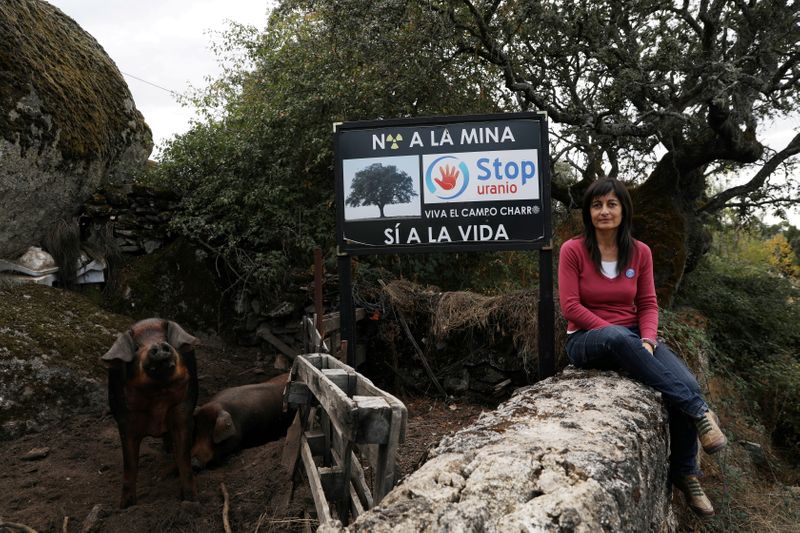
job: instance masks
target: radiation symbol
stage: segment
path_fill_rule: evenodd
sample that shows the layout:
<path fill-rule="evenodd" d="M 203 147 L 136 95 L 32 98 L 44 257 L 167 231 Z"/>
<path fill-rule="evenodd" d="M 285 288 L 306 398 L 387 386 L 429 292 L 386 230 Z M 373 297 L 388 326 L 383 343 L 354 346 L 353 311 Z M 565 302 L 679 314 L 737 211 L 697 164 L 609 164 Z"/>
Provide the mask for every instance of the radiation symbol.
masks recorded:
<path fill-rule="evenodd" d="M 401 142 L 403 139 L 402 134 L 393 135 L 390 134 L 385 138 L 392 143 L 390 147 L 393 151 L 399 148 L 398 142 Z"/>

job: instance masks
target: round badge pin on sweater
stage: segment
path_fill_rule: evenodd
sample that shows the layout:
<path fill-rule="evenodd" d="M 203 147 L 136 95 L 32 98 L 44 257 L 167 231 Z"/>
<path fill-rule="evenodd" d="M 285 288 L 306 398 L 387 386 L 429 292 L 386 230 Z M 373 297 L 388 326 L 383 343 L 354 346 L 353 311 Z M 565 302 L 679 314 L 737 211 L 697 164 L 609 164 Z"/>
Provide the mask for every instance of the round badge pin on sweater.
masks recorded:
<path fill-rule="evenodd" d="M 635 274 L 635 270 L 632 268 L 630 268 L 626 270 L 625 274 L 628 279 L 632 279 L 633 278 Z"/>

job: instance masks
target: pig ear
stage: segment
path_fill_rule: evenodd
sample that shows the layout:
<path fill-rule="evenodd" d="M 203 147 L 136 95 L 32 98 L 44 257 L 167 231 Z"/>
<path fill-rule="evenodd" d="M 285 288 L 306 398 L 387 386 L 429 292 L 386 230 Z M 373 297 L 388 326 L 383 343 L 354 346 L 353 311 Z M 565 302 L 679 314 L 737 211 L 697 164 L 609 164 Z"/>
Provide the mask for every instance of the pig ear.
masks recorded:
<path fill-rule="evenodd" d="M 236 431 L 232 418 L 229 412 L 222 410 L 218 415 L 216 421 L 213 434 L 213 442 L 216 444 L 235 435 Z"/>
<path fill-rule="evenodd" d="M 127 363 L 133 360 L 136 350 L 136 346 L 130 333 L 129 331 L 119 335 L 112 347 L 100 359 L 109 364 L 117 359 Z"/>
<path fill-rule="evenodd" d="M 197 338 L 189 334 L 176 323 L 172 321 L 166 321 L 166 335 L 168 343 L 177 350 L 181 350 L 186 345 L 194 345 L 198 344 Z"/>

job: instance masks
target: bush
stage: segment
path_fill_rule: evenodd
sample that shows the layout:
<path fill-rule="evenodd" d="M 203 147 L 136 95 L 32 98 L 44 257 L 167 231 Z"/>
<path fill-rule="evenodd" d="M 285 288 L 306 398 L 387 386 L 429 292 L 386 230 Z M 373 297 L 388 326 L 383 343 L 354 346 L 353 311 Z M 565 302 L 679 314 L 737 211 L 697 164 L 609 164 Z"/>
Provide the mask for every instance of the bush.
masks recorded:
<path fill-rule="evenodd" d="M 709 336 L 714 345 L 710 352 L 718 372 L 732 372 L 745 384 L 750 397 L 760 408 L 761 422 L 777 443 L 800 451 L 800 320 L 800 291 L 791 279 L 775 273 L 768 264 L 744 263 L 733 258 L 710 255 L 703 260 L 695 271 L 688 274 L 678 295 L 677 302 L 698 309 L 707 317 Z"/>
<path fill-rule="evenodd" d="M 702 325 L 702 319 L 693 317 L 691 311 L 683 310 L 679 312 L 666 309 L 660 309 L 659 318 L 659 332 L 667 344 L 676 354 L 682 358 L 695 373 L 699 373 L 707 371 L 708 360 L 715 349 L 706 329 Z"/>
<path fill-rule="evenodd" d="M 789 279 L 772 273 L 766 269 L 738 262 L 730 258 L 723 259 L 710 255 L 691 273 L 687 275 L 675 302 L 697 308 L 709 318 L 711 336 L 719 353 L 732 362 L 737 371 L 748 371 L 757 361 L 769 361 L 778 353 L 799 353 L 800 345 L 800 290 Z"/>
<path fill-rule="evenodd" d="M 762 413 L 762 422 L 778 444 L 794 450 L 800 450 L 800 362 L 789 354 L 782 353 L 775 356 L 772 360 L 759 362 L 753 368 L 753 388 Z"/>

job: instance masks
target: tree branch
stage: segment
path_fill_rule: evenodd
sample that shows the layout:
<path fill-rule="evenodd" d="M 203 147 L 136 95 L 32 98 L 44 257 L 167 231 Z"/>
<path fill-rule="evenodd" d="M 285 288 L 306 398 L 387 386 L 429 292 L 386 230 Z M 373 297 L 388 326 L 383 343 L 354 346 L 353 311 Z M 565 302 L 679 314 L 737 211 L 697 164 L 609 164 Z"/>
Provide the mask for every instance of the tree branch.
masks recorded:
<path fill-rule="evenodd" d="M 707 124 L 718 136 L 722 142 L 722 146 L 708 147 L 715 148 L 712 155 L 714 159 L 728 159 L 745 163 L 754 162 L 762 156 L 764 148 L 762 144 L 758 141 L 750 128 L 742 132 L 734 121 L 733 113 L 724 102 L 710 101 L 708 107 Z"/>
<path fill-rule="evenodd" d="M 758 201 L 750 201 L 732 202 L 726 203 L 724 207 L 729 208 L 745 209 L 747 210 L 751 208 L 762 208 L 768 206 L 782 206 L 786 207 L 794 205 L 800 204 L 800 198 L 794 197 L 780 197 L 778 198 L 774 198 Z"/>
<path fill-rule="evenodd" d="M 745 184 L 728 189 L 716 195 L 697 210 L 699 212 L 713 213 L 721 209 L 726 206 L 727 202 L 733 198 L 746 195 L 755 191 L 762 187 L 767 179 L 782 162 L 800 152 L 800 134 L 799 132 L 785 148 L 769 159 L 750 181 Z"/>
<path fill-rule="evenodd" d="M 520 93 L 538 109 L 546 111 L 554 121 L 580 127 L 592 127 L 598 134 L 616 137 L 624 136 L 645 137 L 655 134 L 655 125 L 648 124 L 640 125 L 628 123 L 619 123 L 609 124 L 596 115 L 586 111 L 582 99 L 573 97 L 573 102 L 579 106 L 583 112 L 579 113 L 571 113 L 548 102 L 531 82 L 521 79 L 503 48 L 492 38 L 490 25 L 492 12 L 488 12 L 484 17 L 471 0 L 462 0 L 476 26 L 476 30 L 457 21 L 453 12 L 449 14 L 454 25 L 478 40 L 480 47 L 472 47 L 472 51 L 488 62 L 500 67 L 507 89 Z"/>
<path fill-rule="evenodd" d="M 700 25 L 691 15 L 688 10 L 688 0 L 684 0 L 683 5 L 679 10 L 677 7 L 672 7 L 667 9 L 667 11 L 672 12 L 680 16 L 683 21 L 687 23 L 687 24 L 698 36 L 702 35 L 702 29 Z"/>

